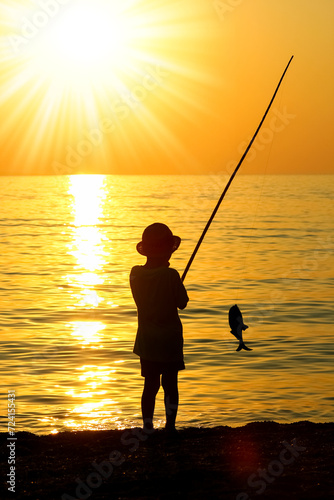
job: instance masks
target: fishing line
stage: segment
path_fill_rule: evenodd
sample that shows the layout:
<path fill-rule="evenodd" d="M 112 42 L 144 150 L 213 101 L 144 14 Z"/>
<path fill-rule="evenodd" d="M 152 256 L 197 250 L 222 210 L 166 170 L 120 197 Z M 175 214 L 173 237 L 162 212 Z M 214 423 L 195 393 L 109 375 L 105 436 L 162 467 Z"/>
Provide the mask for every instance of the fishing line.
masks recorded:
<path fill-rule="evenodd" d="M 264 121 L 269 111 L 278 91 L 284 77 L 293 58 L 292 55 L 281 77 L 273 95 L 267 108 L 252 138 L 241 158 L 230 178 L 211 215 L 194 250 L 182 275 L 181 279 L 183 282 L 191 265 L 202 242 L 220 206 L 233 180 L 245 158 L 261 128 Z"/>
<path fill-rule="evenodd" d="M 272 149 L 275 137 L 275 135 L 273 132 L 273 137 L 269 144 L 269 148 L 267 156 L 265 163 L 264 171 L 259 176 L 261 179 L 260 185 L 259 194 L 257 198 L 255 211 L 253 216 L 248 238 L 248 242 L 245 249 L 243 257 L 243 262 L 241 266 L 240 272 L 245 281 L 246 265 L 250 254 L 249 250 L 252 238 L 254 235 L 255 221 L 257 220 L 258 212 L 260 204 L 262 197 L 263 191 L 267 176 L 267 172 Z M 237 289 L 234 301 L 238 301 L 241 287 L 239 286 Z M 283 92 L 281 92 L 279 99 L 279 107 L 280 109 L 282 98 Z"/>
<path fill-rule="evenodd" d="M 267 178 L 267 172 L 273 146 L 276 134 L 273 131 L 273 137 L 269 144 L 269 148 L 265 165 L 264 171 L 261 175 L 261 185 L 259 193 L 260 193 L 257 200 L 256 207 L 250 230 L 247 246 L 244 253 L 243 262 L 242 266 L 240 271 L 245 281 L 246 265 L 250 254 L 249 249 L 251 242 L 252 237 L 254 232 L 255 222 L 256 221 L 265 183 Z M 284 91 L 284 84 L 282 87 L 282 92 L 280 93 L 279 100 L 278 108 L 282 108 L 281 107 Z M 237 289 L 234 301 L 238 303 L 239 293 L 241 289 L 240 285 Z"/>

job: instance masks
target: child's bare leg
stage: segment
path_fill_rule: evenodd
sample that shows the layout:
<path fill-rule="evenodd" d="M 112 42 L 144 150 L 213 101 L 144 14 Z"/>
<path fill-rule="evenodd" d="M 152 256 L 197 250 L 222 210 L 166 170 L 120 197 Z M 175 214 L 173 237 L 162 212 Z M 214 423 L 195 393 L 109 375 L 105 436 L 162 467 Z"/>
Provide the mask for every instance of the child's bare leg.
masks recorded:
<path fill-rule="evenodd" d="M 177 371 L 173 372 L 166 372 L 162 374 L 162 385 L 164 390 L 165 396 L 164 398 L 166 414 L 166 429 L 171 430 L 175 430 L 175 424 L 177 413 L 179 398 L 178 387 L 177 382 L 178 376 L 178 372 Z"/>
<path fill-rule="evenodd" d="M 144 428 L 151 429 L 153 428 L 153 417 L 155 405 L 155 398 L 158 391 L 160 387 L 160 374 L 152 376 L 145 377 L 144 389 L 143 390 L 141 403 L 142 407 L 142 416 L 143 420 Z"/>

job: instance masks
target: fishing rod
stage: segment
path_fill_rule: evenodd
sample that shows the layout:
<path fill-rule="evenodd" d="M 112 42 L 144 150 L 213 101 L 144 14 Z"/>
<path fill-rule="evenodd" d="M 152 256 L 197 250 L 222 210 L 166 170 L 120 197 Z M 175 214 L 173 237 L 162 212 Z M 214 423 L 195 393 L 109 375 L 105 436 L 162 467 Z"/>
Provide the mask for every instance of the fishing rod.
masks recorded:
<path fill-rule="evenodd" d="M 278 91 L 283 79 L 294 56 L 291 57 L 281 77 L 273 95 L 269 104 L 254 134 L 251 140 L 241 158 L 230 178 L 213 211 L 208 221 L 196 246 L 190 258 L 181 278 L 183 282 L 189 269 L 204 238 L 226 194 L 232 182 L 245 158 L 255 139 L 269 111 Z"/>

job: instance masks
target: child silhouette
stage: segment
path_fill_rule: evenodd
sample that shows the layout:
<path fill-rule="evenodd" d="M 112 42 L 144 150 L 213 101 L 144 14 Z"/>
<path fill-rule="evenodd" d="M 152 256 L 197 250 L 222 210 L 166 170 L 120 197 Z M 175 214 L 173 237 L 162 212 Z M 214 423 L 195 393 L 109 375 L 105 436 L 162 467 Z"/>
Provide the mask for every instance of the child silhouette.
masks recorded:
<path fill-rule="evenodd" d="M 185 288 L 177 271 L 169 267 L 169 260 L 173 252 L 179 247 L 181 239 L 173 234 L 166 224 L 154 223 L 145 229 L 142 236 L 142 241 L 137 244 L 137 251 L 147 258 L 146 265 L 133 267 L 130 274 L 130 283 L 131 289 L 138 313 L 138 327 L 133 352 L 140 356 L 141 368 L 141 374 L 145 379 L 141 402 L 144 431 L 153 429 L 153 418 L 156 395 L 160 387 L 160 375 L 164 393 L 164 399 L 166 414 L 166 430 L 170 433 L 176 433 L 175 424 L 178 406 L 178 371 L 185 368 L 183 357 L 183 339 L 182 326 L 178 313 L 178 309 L 184 309 L 189 299 Z"/>

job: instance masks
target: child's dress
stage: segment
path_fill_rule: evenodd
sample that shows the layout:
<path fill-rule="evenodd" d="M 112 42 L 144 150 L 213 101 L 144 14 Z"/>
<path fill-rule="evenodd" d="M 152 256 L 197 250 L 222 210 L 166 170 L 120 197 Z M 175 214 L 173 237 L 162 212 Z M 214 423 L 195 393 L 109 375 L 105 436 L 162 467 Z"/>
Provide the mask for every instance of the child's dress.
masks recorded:
<path fill-rule="evenodd" d="M 183 354 L 183 333 L 182 324 L 178 314 L 178 308 L 183 309 L 187 306 L 188 298 L 187 293 L 177 270 L 167 267 L 161 267 L 150 269 L 143 266 L 134 266 L 130 274 L 130 285 L 138 313 L 138 328 L 133 351 L 143 360 L 165 363 L 171 363 L 179 369 L 184 369 Z"/>

